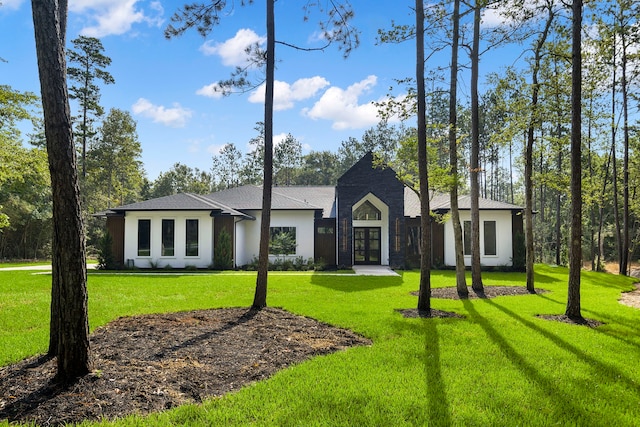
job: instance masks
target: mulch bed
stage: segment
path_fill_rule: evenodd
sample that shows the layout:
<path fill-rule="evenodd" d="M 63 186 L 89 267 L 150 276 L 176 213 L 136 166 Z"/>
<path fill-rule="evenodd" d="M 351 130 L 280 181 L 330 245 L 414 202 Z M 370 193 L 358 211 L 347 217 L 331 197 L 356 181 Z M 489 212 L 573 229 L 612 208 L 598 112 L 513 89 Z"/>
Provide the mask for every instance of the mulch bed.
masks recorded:
<path fill-rule="evenodd" d="M 237 390 L 250 383 L 267 378 L 279 370 L 318 355 L 324 355 L 358 345 L 370 345 L 371 341 L 352 332 L 273 308 L 253 312 L 244 307 L 120 318 L 96 330 L 90 338 L 95 371 L 67 387 L 51 383 L 56 371 L 55 360 L 35 357 L 0 369 L 0 421 L 19 422 L 33 422 L 43 425 L 57 425 L 105 418 L 110 419 L 135 413 L 142 414 L 159 411 Z"/>
<path fill-rule="evenodd" d="M 484 286 L 484 292 L 477 292 L 470 287 L 468 287 L 469 293 L 467 299 L 489 298 L 493 298 L 501 296 L 507 296 L 532 295 L 524 286 Z M 431 298 L 452 299 L 461 299 L 455 287 L 446 287 L 444 288 L 431 288 Z M 548 291 L 537 289 L 535 293 L 538 294 L 545 293 Z M 415 296 L 418 296 L 418 291 L 410 293 Z"/>
<path fill-rule="evenodd" d="M 499 296 L 507 296 L 528 295 L 532 294 L 526 288 L 513 286 L 484 286 L 484 292 L 477 292 L 468 286 L 469 295 L 466 299 L 493 298 Z M 428 312 L 421 311 L 416 309 L 399 309 L 395 310 L 407 318 L 463 318 L 465 317 L 456 313 L 433 309 Z M 461 299 L 455 287 L 446 287 L 444 288 L 431 288 L 431 298 L 450 299 Z M 415 291 L 410 294 L 414 296 L 419 296 L 419 291 Z M 536 293 L 544 293 L 544 290 L 536 290 Z"/>
<path fill-rule="evenodd" d="M 487 298 L 492 298 L 500 296 L 508 296 L 529 295 L 533 294 L 524 287 L 520 286 L 484 286 L 484 292 L 477 292 L 471 288 L 468 288 L 469 292 L 468 299 Z M 537 315 L 536 317 L 552 321 L 556 321 L 571 324 L 587 326 L 593 328 L 597 327 L 604 324 L 596 320 L 584 318 L 580 319 L 574 319 L 570 318 L 565 315 Z M 453 313 L 432 309 L 430 314 L 413 310 L 398 310 L 405 317 L 464 317 Z M 432 298 L 450 299 L 461 299 L 457 292 L 457 288 L 452 287 L 436 288 L 431 290 L 431 294 Z M 539 294 L 546 293 L 546 290 L 536 289 L 535 294 Z M 410 293 L 415 296 L 418 296 L 418 291 Z"/>
<path fill-rule="evenodd" d="M 554 321 L 576 325 L 587 326 L 591 328 L 595 328 L 603 324 L 602 322 L 592 319 L 585 318 L 577 319 L 570 318 L 565 315 L 538 315 L 535 317 L 541 318 L 547 320 Z"/>

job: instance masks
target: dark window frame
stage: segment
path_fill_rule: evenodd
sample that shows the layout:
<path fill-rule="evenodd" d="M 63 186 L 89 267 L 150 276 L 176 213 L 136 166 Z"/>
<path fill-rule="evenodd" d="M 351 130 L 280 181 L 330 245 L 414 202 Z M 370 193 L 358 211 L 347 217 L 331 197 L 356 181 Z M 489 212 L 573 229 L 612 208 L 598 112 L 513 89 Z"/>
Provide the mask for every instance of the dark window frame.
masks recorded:
<path fill-rule="evenodd" d="M 199 219 L 185 219 L 185 257 L 199 257 Z"/>
<path fill-rule="evenodd" d="M 484 241 L 484 256 L 497 256 L 497 222 L 494 220 L 483 221 Z M 493 229 L 491 231 L 491 224 Z"/>
<path fill-rule="evenodd" d="M 138 229 L 137 252 L 137 257 L 151 257 L 151 219 L 138 219 Z"/>
<path fill-rule="evenodd" d="M 470 256 L 471 254 L 471 222 L 470 220 L 467 220 L 463 221 L 463 252 L 465 256 Z"/>
<path fill-rule="evenodd" d="M 353 210 L 353 220 L 358 221 L 378 221 L 382 219 L 382 212 L 372 203 L 368 199 L 359 206 Z"/>
<path fill-rule="evenodd" d="M 175 257 L 175 219 L 162 219 L 161 238 L 161 257 Z"/>

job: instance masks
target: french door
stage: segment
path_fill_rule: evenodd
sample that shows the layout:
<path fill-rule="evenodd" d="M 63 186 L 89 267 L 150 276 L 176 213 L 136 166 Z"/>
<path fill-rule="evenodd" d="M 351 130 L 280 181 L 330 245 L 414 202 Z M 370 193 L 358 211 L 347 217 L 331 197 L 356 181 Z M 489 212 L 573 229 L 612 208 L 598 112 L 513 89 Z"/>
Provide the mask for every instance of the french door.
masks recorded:
<path fill-rule="evenodd" d="M 354 264 L 381 265 L 381 227 L 354 227 L 353 231 L 354 239 Z"/>

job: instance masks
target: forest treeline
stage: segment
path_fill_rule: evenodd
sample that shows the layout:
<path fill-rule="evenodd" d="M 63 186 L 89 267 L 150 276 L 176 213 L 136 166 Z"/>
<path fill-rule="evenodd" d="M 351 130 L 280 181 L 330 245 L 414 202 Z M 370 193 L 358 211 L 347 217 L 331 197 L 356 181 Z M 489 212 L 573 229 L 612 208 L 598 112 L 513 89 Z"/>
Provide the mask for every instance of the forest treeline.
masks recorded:
<path fill-rule="evenodd" d="M 546 38 L 540 38 L 543 20 L 529 27 L 520 42 L 544 40 L 536 47 L 537 59 L 525 52 L 521 63 L 485 78 L 479 101 L 480 133 L 480 196 L 525 206 L 524 152 L 530 127 L 533 133 L 532 169 L 535 261 L 566 265 L 568 258 L 570 183 L 570 37 L 560 15 L 548 25 Z M 617 261 L 629 254 L 631 261 L 638 258 L 640 204 L 637 195 L 640 176 L 637 117 L 640 32 L 638 28 L 639 6 L 632 1 L 601 2 L 591 19 L 591 27 L 584 42 L 582 159 L 583 257 L 597 270 L 607 260 Z M 226 144 L 211 160 L 211 169 L 203 170 L 178 163 L 151 181 L 145 173 L 135 119 L 126 111 L 111 107 L 106 111 L 100 103 L 100 91 L 118 81 L 108 73 L 109 60 L 99 39 L 82 36 L 72 41 L 68 51 L 70 96 L 74 101 L 74 132 L 90 252 L 96 248 L 103 232 L 103 222 L 92 215 L 114 206 L 182 192 L 207 193 L 245 184 L 261 185 L 264 126 L 257 122 L 252 140 Z M 0 258 L 46 258 L 50 256 L 52 219 L 50 186 L 39 102 L 36 95 L 15 90 L 9 85 L 0 85 Z M 416 130 L 409 120 L 397 125 L 385 120 L 393 114 L 412 118 L 414 106 L 402 99 L 380 106 L 380 124 L 340 143 L 338 151 L 304 151 L 300 142 L 291 134 L 274 145 L 274 185 L 334 185 L 338 177 L 369 151 L 376 153 L 409 185 L 416 185 Z M 432 189 L 447 192 L 451 184 L 449 158 L 449 95 L 443 73 L 436 70 L 428 76 L 427 111 L 429 174 Z M 471 104 L 462 98 L 458 107 L 459 194 L 469 193 Z M 380 43 L 402 41 L 402 26 L 379 32 Z M 35 132 L 31 135 L 21 135 L 18 124 L 24 119 L 33 120 Z M 406 87 L 411 99 L 413 79 L 400 79 L 397 85 Z M 534 87 L 537 95 L 535 115 L 531 114 Z M 538 84 L 531 82 L 535 66 Z"/>

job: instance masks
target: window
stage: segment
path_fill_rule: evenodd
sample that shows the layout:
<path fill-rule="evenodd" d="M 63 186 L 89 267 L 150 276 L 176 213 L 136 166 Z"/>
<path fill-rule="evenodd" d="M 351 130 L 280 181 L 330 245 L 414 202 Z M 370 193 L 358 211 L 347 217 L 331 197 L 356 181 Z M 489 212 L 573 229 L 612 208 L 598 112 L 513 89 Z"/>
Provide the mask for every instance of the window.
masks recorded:
<path fill-rule="evenodd" d="M 328 227 L 321 226 L 317 227 L 317 234 L 321 235 L 324 234 L 334 234 L 334 227 Z"/>
<path fill-rule="evenodd" d="M 270 227 L 270 240 L 269 253 L 273 255 L 288 255 L 296 253 L 296 227 Z"/>
<path fill-rule="evenodd" d="M 147 219 L 138 219 L 138 256 L 150 256 L 150 242 L 151 224 L 151 220 Z"/>
<path fill-rule="evenodd" d="M 162 219 L 162 245 L 161 256 L 174 256 L 174 244 L 175 224 L 173 219 Z"/>
<path fill-rule="evenodd" d="M 366 201 L 353 211 L 353 220 L 381 220 L 381 211 L 376 208 L 370 201 Z"/>
<path fill-rule="evenodd" d="M 464 255 L 471 255 L 471 221 L 464 221 L 463 224 L 463 241 Z"/>
<path fill-rule="evenodd" d="M 421 226 L 408 226 L 407 229 L 406 241 L 407 251 L 407 256 L 419 256 L 421 253 Z"/>
<path fill-rule="evenodd" d="M 496 221 L 484 221 L 484 254 L 489 256 L 493 255 L 493 256 L 497 255 L 496 244 Z"/>
<path fill-rule="evenodd" d="M 185 256 L 198 256 L 198 237 L 199 235 L 198 231 L 199 223 L 197 219 L 186 219 L 186 237 Z"/>

